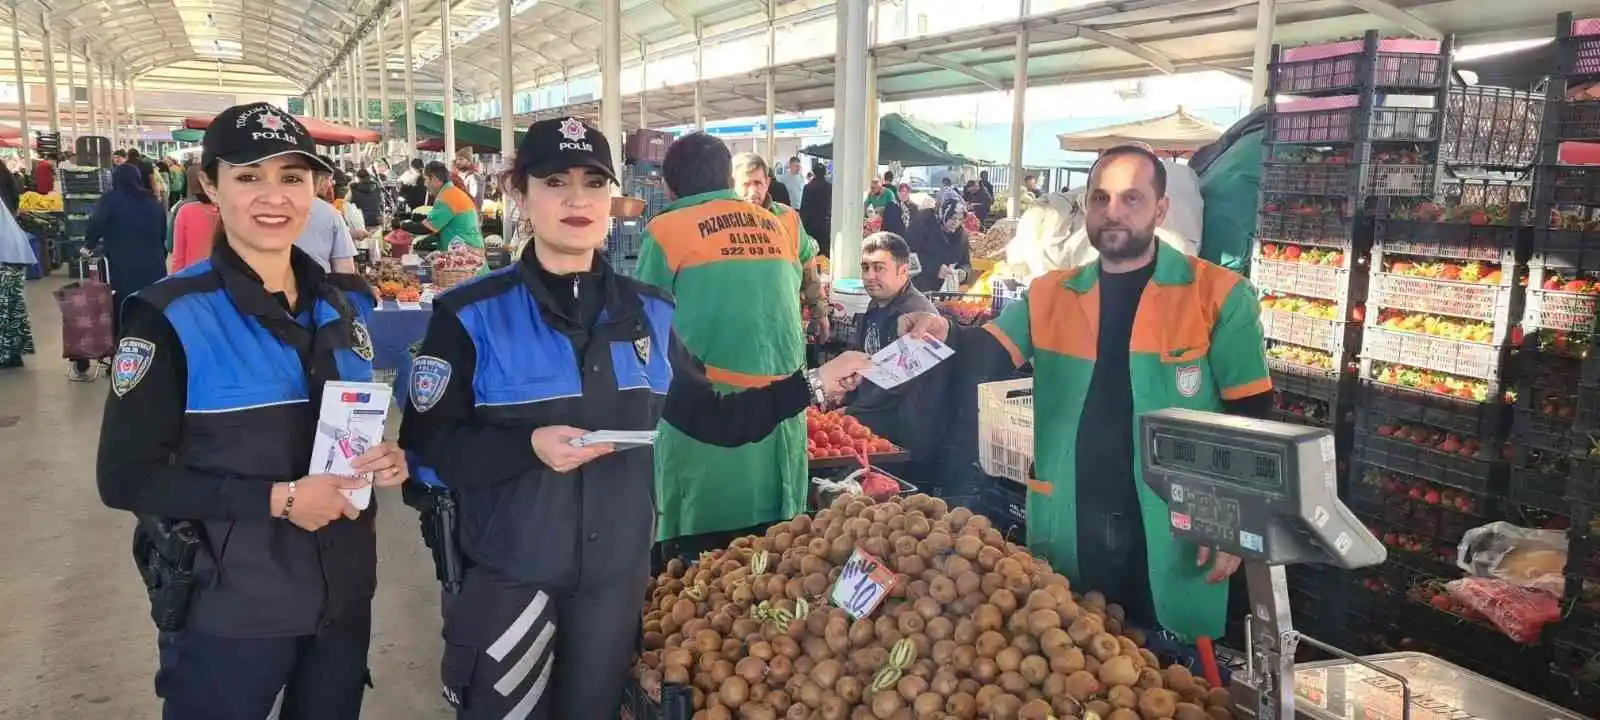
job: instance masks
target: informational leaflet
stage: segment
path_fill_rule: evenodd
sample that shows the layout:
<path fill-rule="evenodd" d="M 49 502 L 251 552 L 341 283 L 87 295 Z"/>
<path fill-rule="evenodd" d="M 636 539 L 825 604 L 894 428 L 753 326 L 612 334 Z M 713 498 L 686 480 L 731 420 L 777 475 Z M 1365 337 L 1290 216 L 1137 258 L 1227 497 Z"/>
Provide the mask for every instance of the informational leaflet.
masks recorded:
<path fill-rule="evenodd" d="M 383 441 L 386 419 L 392 396 L 392 386 L 378 383 L 332 381 L 325 384 L 309 470 L 309 474 L 330 474 L 354 477 L 362 475 L 351 467 L 351 461 Z M 370 503 L 371 487 L 370 483 L 363 488 L 343 491 L 354 507 L 364 511 Z"/>
<path fill-rule="evenodd" d="M 921 339 L 903 336 L 893 343 L 883 348 L 872 356 L 873 365 L 865 374 L 865 378 L 885 389 L 893 388 L 925 372 L 953 354 L 953 349 L 933 338 Z"/>
<path fill-rule="evenodd" d="M 653 445 L 656 437 L 656 431 L 615 431 L 601 430 L 588 433 L 571 441 L 572 446 L 583 447 L 600 444 L 610 444 L 619 450 Z"/>

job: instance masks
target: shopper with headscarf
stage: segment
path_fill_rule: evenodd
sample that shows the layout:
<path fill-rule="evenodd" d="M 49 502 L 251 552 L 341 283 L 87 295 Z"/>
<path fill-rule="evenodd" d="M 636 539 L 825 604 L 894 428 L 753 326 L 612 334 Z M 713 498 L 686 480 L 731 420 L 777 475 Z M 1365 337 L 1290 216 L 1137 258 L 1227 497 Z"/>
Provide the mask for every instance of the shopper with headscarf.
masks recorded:
<path fill-rule="evenodd" d="M 940 291 L 950 273 L 958 274 L 957 282 L 970 273 L 971 265 L 968 239 L 963 223 L 966 214 L 964 204 L 959 199 L 947 197 L 939 201 L 929 199 L 922 201 L 922 207 L 917 210 L 909 227 L 907 240 L 914 259 L 912 266 L 920 270 L 913 278 L 913 286 L 924 292 Z"/>
<path fill-rule="evenodd" d="M 112 176 L 112 188 L 98 203 L 87 225 L 84 250 L 91 253 L 103 246 L 115 307 L 120 308 L 126 297 L 166 277 L 166 212 L 161 202 L 152 195 L 138 164 L 130 162 L 116 166 Z M 113 312 L 113 328 L 120 328 L 120 312 Z"/>
<path fill-rule="evenodd" d="M 35 351 L 24 294 L 24 287 L 27 267 L 38 261 L 27 236 L 10 213 L 0 213 L 0 255 L 0 369 L 22 367 L 24 355 L 31 354 Z"/>

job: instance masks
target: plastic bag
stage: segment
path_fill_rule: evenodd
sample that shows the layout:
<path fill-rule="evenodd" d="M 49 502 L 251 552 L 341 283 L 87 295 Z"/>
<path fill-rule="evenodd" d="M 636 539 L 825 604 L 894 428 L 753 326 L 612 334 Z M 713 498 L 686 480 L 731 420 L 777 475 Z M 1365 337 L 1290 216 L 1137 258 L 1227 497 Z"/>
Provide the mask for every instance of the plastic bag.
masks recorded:
<path fill-rule="evenodd" d="M 1564 533 L 1560 531 L 1527 529 L 1502 520 L 1467 531 L 1458 546 L 1457 566 L 1476 577 L 1498 579 L 1517 586 L 1535 588 L 1558 595 L 1564 592 L 1568 544 Z"/>
<path fill-rule="evenodd" d="M 1504 581 L 1481 577 L 1470 577 L 1452 581 L 1446 585 L 1450 594 L 1467 608 L 1481 615 L 1508 637 L 1519 643 L 1530 644 L 1537 641 L 1543 626 L 1560 618 L 1560 604 L 1556 596 L 1543 590 L 1517 585 Z"/>

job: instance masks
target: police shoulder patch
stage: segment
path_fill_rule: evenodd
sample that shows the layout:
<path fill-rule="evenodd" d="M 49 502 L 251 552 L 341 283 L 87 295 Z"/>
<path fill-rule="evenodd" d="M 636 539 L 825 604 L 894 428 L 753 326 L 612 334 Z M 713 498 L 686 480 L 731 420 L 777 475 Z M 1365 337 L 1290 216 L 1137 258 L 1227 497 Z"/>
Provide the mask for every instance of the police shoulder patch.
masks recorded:
<path fill-rule="evenodd" d="M 124 396 L 142 381 L 152 364 L 156 350 L 155 344 L 142 338 L 129 337 L 121 340 L 113 362 L 111 382 L 113 392 L 119 398 Z"/>
<path fill-rule="evenodd" d="M 362 360 L 369 362 L 374 358 L 374 352 L 371 335 L 365 323 L 358 319 L 352 321 L 352 335 L 351 339 L 352 349 Z"/>
<path fill-rule="evenodd" d="M 424 355 L 416 357 L 413 361 L 410 374 L 409 390 L 410 400 L 417 411 L 425 413 L 433 408 L 443 397 L 452 372 L 451 364 L 437 357 Z"/>

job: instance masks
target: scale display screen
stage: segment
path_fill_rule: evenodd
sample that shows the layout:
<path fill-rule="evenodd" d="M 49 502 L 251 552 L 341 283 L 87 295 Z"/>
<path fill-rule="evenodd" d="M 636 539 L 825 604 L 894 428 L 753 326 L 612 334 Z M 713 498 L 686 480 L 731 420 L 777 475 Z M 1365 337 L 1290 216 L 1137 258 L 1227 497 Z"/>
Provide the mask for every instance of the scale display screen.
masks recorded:
<path fill-rule="evenodd" d="M 1197 473 L 1232 482 L 1257 490 L 1280 495 L 1285 491 L 1284 459 L 1281 453 L 1267 452 L 1237 445 L 1224 445 L 1193 438 L 1158 432 L 1154 436 L 1155 452 L 1151 462 L 1156 467 L 1184 473 Z"/>

